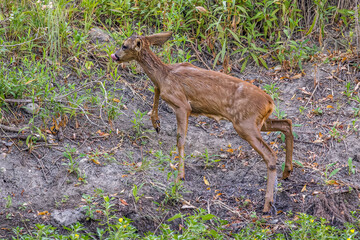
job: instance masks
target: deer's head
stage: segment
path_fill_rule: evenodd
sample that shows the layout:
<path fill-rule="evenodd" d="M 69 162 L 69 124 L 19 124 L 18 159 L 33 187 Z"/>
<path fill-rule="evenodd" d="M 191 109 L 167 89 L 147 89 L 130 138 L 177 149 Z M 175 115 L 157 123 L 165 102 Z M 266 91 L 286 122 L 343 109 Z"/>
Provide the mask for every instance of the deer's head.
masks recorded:
<path fill-rule="evenodd" d="M 160 46 L 164 44 L 172 35 L 172 32 L 163 32 L 165 33 L 152 34 L 154 35 L 146 36 L 134 36 L 134 35 L 125 40 L 123 44 L 120 49 L 117 50 L 115 54 L 111 54 L 111 58 L 116 61 L 120 62 L 127 62 L 133 60 L 137 60 L 140 53 L 142 49 L 147 48 L 152 45 Z"/>

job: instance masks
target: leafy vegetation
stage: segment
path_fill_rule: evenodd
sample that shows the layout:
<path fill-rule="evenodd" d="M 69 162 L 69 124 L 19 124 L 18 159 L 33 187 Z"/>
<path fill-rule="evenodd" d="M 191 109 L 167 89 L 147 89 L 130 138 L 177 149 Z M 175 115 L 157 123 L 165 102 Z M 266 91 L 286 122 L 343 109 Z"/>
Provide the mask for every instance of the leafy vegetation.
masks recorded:
<path fill-rule="evenodd" d="M 316 59 L 321 63 L 347 61 L 356 69 L 360 69 L 359 63 L 354 61 L 359 47 L 358 25 L 354 1 L 348 0 L 337 1 L 325 0 L 250 0 L 238 1 L 176 0 L 172 1 L 162 0 L 133 1 L 127 0 L 83 0 L 79 1 L 57 0 L 9 0 L 0 2 L 0 124 L 6 126 L 22 123 L 17 132 L 29 131 L 25 143 L 30 153 L 35 148 L 39 139 L 46 139 L 48 134 L 56 134 L 71 121 L 83 119 L 86 123 L 108 131 L 97 133 L 103 137 L 116 130 L 111 123 L 127 109 L 123 102 L 123 90 L 116 84 L 124 81 L 126 72 L 110 60 L 110 55 L 123 40 L 134 34 L 147 34 L 164 31 L 174 31 L 174 37 L 159 53 L 166 63 L 195 62 L 207 68 L 229 72 L 233 70 L 244 72 L 248 66 L 255 65 L 287 73 L 284 78 L 295 80 L 304 72 L 304 63 Z M 64 228 L 66 234 L 52 226 L 37 224 L 33 230 L 15 226 L 13 239 L 82 239 L 229 239 L 355 239 L 359 237 L 359 223 L 346 225 L 342 228 L 332 227 L 326 220 L 299 213 L 278 232 L 259 220 L 232 233 L 229 229 L 229 224 L 202 209 L 193 215 L 176 215 L 160 226 L 156 232 L 140 235 L 129 219 L 116 216 L 112 198 L 100 193 L 96 196 L 84 195 L 87 220 L 98 220 L 96 234 L 80 223 Z M 346 130 L 335 122 L 328 132 L 329 136 L 339 142 L 344 140 L 349 131 L 357 132 L 360 112 L 359 84 L 346 82 L 340 92 L 352 108 L 353 125 Z M 98 165 L 100 158 L 115 161 L 108 153 L 97 150 L 87 155 L 76 153 L 76 149 L 68 147 L 63 154 L 67 173 L 75 175 L 79 182 L 86 183 L 86 175 L 79 165 L 80 158 L 85 156 Z M 132 141 L 142 146 L 147 144 L 143 118 L 147 113 L 137 109 L 131 122 L 133 129 Z M 133 167 L 137 171 L 142 171 L 154 163 L 162 172 L 168 164 L 172 165 L 172 155 L 156 150 L 153 154 L 155 161 L 142 157 L 141 165 Z M 171 183 L 160 187 L 166 197 L 158 205 L 162 208 L 167 204 L 181 200 L 182 183 Z M 287 113 L 279 108 L 280 92 L 277 83 L 267 84 L 262 88 L 278 103 L 274 113 L 279 120 L 285 118 Z M 337 33 L 336 46 L 340 46 L 342 53 L 337 49 L 326 58 L 321 57 L 328 30 Z M 340 170 L 334 163 L 329 163 L 322 172 L 324 183 L 329 184 Z M 112 39 L 107 42 L 100 42 L 91 37 L 92 28 L 102 28 Z M 219 160 L 217 155 L 210 155 L 207 149 L 201 157 L 206 168 L 213 168 Z M 26 118 L 15 113 L 29 103 L 37 104 L 39 109 Z M 133 185 L 132 194 L 135 203 L 141 202 L 144 183 Z M 348 158 L 347 173 L 354 176 L 357 170 L 352 158 Z M 310 111 L 318 117 L 324 114 L 328 109 L 316 107 Z M 12 195 L 6 195 L 4 208 L 11 208 L 13 201 Z M 135 77 L 140 73 L 135 64 L 131 64 L 129 70 Z M 94 206 L 95 198 L 103 198 L 101 207 Z M 305 114 L 308 108 L 307 104 L 299 108 L 300 113 Z M 69 196 L 65 195 L 58 205 L 68 202 Z M 184 223 L 180 226 L 176 221 L 180 219 Z M 153 91 L 153 87 L 147 85 L 146 89 Z M 179 227 L 180 231 L 173 230 L 175 225 Z M 102 218 L 96 216 L 100 211 Z"/>
<path fill-rule="evenodd" d="M 251 223 L 245 228 L 240 229 L 237 233 L 231 232 L 229 223 L 211 214 L 209 214 L 203 209 L 197 210 L 195 214 L 190 216 L 181 214 L 177 214 L 165 221 L 167 222 L 160 225 L 158 233 L 148 232 L 143 236 L 139 235 L 131 220 L 124 217 L 118 218 L 114 213 L 114 204 L 111 203 L 112 199 L 105 195 L 103 198 L 102 210 L 96 210 L 102 213 L 103 219 L 97 224 L 106 228 L 98 228 L 95 234 L 90 233 L 82 224 L 78 223 L 68 227 L 64 227 L 66 233 L 61 235 L 56 228 L 49 225 L 36 224 L 36 228 L 29 233 L 26 233 L 24 227 L 19 227 L 13 228 L 14 235 L 13 239 L 26 239 L 30 240 L 35 239 L 90 239 L 94 238 L 101 239 L 166 239 L 247 239 L 275 239 L 280 240 L 290 238 L 299 240 L 308 238 L 311 239 L 357 239 L 359 232 L 353 224 L 347 224 L 343 230 L 329 225 L 327 220 L 322 218 L 318 219 L 312 216 L 301 213 L 294 216 L 294 220 L 287 220 L 284 227 L 290 234 L 276 233 L 271 229 L 271 225 L 266 225 L 262 221 L 258 221 Z M 185 223 L 178 225 L 181 226 L 181 231 L 173 230 L 170 224 L 178 223 L 177 218 Z M 94 216 L 92 211 L 91 216 Z"/>

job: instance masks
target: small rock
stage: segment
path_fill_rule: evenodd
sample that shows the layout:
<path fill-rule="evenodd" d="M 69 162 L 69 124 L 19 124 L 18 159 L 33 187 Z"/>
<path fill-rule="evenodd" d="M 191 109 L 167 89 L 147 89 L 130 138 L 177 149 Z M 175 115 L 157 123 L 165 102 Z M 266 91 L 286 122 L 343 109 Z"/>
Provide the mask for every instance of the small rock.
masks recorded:
<path fill-rule="evenodd" d="M 79 163 L 84 163 L 89 161 L 89 159 L 87 158 L 83 158 L 79 160 Z"/>
<path fill-rule="evenodd" d="M 274 67 L 274 71 L 281 71 L 282 70 L 282 66 L 280 65 L 278 65 Z"/>
<path fill-rule="evenodd" d="M 50 144 L 54 144 L 55 143 L 55 139 L 54 139 L 53 135 L 48 135 L 47 138 L 48 143 Z"/>
<path fill-rule="evenodd" d="M 101 44 L 101 43 L 108 42 L 113 42 L 114 40 L 108 33 L 103 30 L 99 28 L 92 28 L 89 33 L 89 36 L 91 40 L 93 43 L 97 43 L 97 42 Z"/>
<path fill-rule="evenodd" d="M 221 154 L 218 156 L 221 158 L 227 158 L 227 154 L 223 154 L 225 153 Z"/>
<path fill-rule="evenodd" d="M 3 144 L 7 147 L 11 147 L 13 144 L 13 142 L 6 142 Z"/>
<path fill-rule="evenodd" d="M 80 208 L 76 209 L 72 209 L 60 210 L 55 210 L 51 215 L 55 221 L 59 224 L 64 226 L 68 226 L 85 219 L 84 209 Z"/>
<path fill-rule="evenodd" d="M 30 103 L 28 104 L 23 107 L 24 111 L 30 114 L 37 114 L 39 112 L 40 108 L 38 104 L 34 103 Z"/>
<path fill-rule="evenodd" d="M 6 153 L 1 153 L 0 156 L 0 160 L 5 160 L 7 155 Z"/>
<path fill-rule="evenodd" d="M 270 224 L 275 224 L 279 222 L 279 220 L 277 219 L 272 219 L 267 222 Z"/>
<path fill-rule="evenodd" d="M 0 170 L 1 173 L 5 173 L 6 172 L 6 168 L 5 167 L 1 167 Z"/>

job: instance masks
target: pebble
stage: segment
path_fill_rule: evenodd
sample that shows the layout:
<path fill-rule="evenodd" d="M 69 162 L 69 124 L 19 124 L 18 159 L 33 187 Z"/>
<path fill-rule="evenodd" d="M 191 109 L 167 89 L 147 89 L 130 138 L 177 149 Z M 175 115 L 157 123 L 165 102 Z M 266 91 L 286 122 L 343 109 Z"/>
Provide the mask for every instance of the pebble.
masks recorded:
<path fill-rule="evenodd" d="M 0 156 L 0 160 L 5 160 L 7 155 L 6 153 L 1 153 Z"/>
<path fill-rule="evenodd" d="M 55 221 L 61 225 L 66 226 L 72 225 L 73 224 L 77 222 L 85 219 L 85 210 L 81 208 L 77 208 L 79 209 L 75 209 L 55 210 L 51 215 Z"/>
<path fill-rule="evenodd" d="M 34 103 L 30 103 L 24 106 L 23 107 L 24 111 L 30 114 L 37 114 L 39 112 L 40 108 L 38 104 Z"/>

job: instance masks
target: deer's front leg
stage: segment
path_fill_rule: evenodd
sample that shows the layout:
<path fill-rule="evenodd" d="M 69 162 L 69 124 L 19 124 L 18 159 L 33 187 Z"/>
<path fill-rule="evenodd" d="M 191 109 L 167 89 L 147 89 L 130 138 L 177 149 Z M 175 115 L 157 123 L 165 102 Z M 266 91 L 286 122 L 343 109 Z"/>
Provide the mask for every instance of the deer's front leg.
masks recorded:
<path fill-rule="evenodd" d="M 159 133 L 161 128 L 160 127 L 160 120 L 158 116 L 158 107 L 159 103 L 160 89 L 157 87 L 155 87 L 154 90 L 155 95 L 154 98 L 153 106 L 152 110 L 148 113 L 150 116 L 152 123 L 152 124 L 155 129 L 157 133 Z"/>
<path fill-rule="evenodd" d="M 184 180 L 185 176 L 185 165 L 184 161 L 185 157 L 184 148 L 186 137 L 188 125 L 188 118 L 190 114 L 190 111 L 185 108 L 180 108 L 176 110 L 175 109 L 176 114 L 177 124 L 177 144 L 179 155 L 178 175 L 176 181 L 177 182 L 180 180 Z"/>

